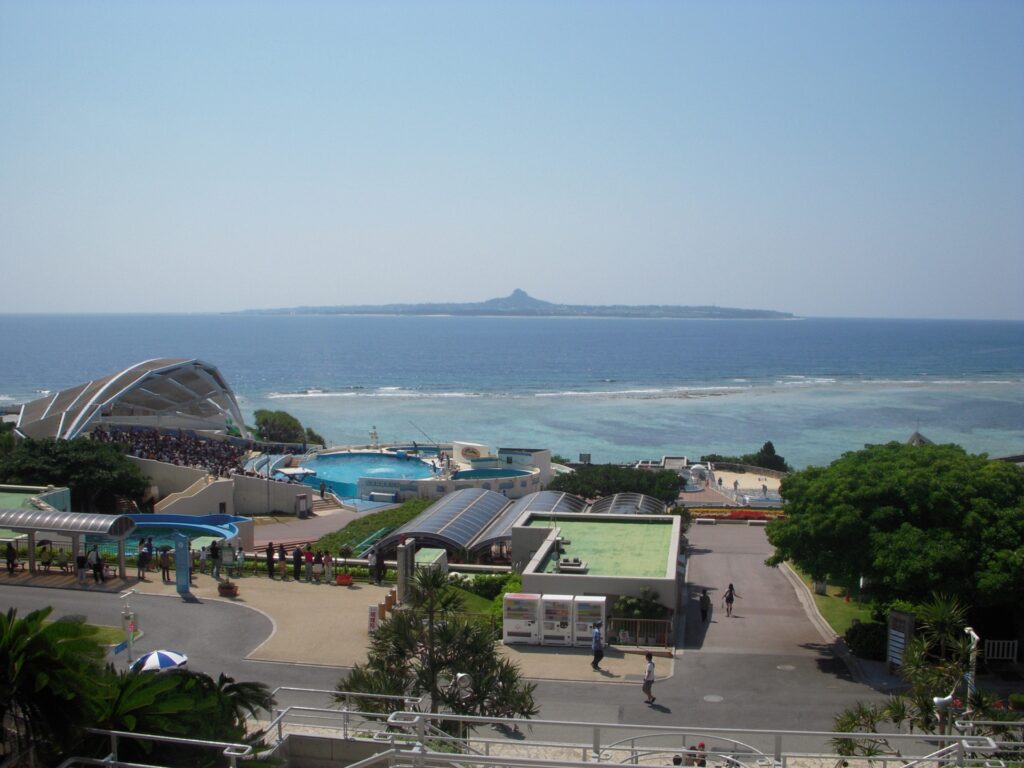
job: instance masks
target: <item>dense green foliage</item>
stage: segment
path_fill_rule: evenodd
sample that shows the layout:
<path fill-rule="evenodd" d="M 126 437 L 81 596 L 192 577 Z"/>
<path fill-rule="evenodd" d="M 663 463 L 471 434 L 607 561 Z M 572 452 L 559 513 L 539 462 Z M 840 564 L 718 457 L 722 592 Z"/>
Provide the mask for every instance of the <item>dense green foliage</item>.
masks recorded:
<path fill-rule="evenodd" d="M 15 444 L 14 429 L 14 425 L 12 422 L 0 421 L 0 457 L 5 456 L 13 450 Z"/>
<path fill-rule="evenodd" d="M 326 447 L 327 444 L 325 438 L 310 427 L 305 427 L 305 442 L 308 444 L 324 446 Z"/>
<path fill-rule="evenodd" d="M 416 498 L 405 502 L 398 506 L 360 517 L 350 522 L 340 530 L 323 536 L 313 546 L 313 550 L 321 549 L 337 552 L 344 546 L 353 547 L 381 529 L 393 530 L 415 518 L 431 505 L 432 500 Z"/>
<path fill-rule="evenodd" d="M 1008 733 L 997 721 L 1012 719 L 1011 713 L 998 706 L 995 695 L 979 691 L 971 698 L 962 683 L 970 669 L 971 643 L 964 631 L 967 609 L 955 599 L 939 595 L 935 595 L 918 607 L 919 617 L 925 617 L 919 627 L 919 632 L 906 647 L 899 673 L 907 687 L 883 704 L 857 704 L 836 716 L 834 730 L 838 732 L 889 733 L 893 731 L 930 734 L 947 731 L 950 719 L 982 721 L 971 730 L 975 737 Z M 883 735 L 866 739 L 837 738 L 832 741 L 838 753 L 844 755 L 899 755 L 903 742 L 891 742 Z M 994 756 L 1008 761 L 1021 760 L 1021 750 L 1017 748 Z M 948 710 L 938 708 L 934 699 L 947 697 L 952 691 L 954 698 Z"/>
<path fill-rule="evenodd" d="M 261 409 L 254 412 L 254 417 L 256 424 L 256 435 L 259 440 L 269 442 L 303 444 L 307 442 L 307 433 L 297 418 L 286 412 Z"/>
<path fill-rule="evenodd" d="M 669 503 L 676 501 L 681 483 L 680 477 L 674 472 L 669 470 L 655 471 L 631 468 L 608 464 L 579 466 L 574 472 L 557 476 L 548 484 L 548 489 L 571 493 L 586 498 L 593 498 L 628 492 L 642 493 Z"/>
<path fill-rule="evenodd" d="M 747 465 L 784 472 L 789 472 L 793 469 L 787 464 L 784 458 L 776 453 L 774 445 L 771 441 L 767 441 L 758 452 L 735 457 L 724 456 L 717 454 L 709 454 L 701 457 L 701 462 L 720 462 Z"/>
<path fill-rule="evenodd" d="M 921 603 L 936 591 L 960 597 L 968 606 L 1020 608 L 1024 600 L 1024 470 L 1014 465 L 968 454 L 957 446 L 888 444 L 848 453 L 826 468 L 813 467 L 787 476 L 781 487 L 787 517 L 768 523 L 767 534 L 776 551 L 768 564 L 791 560 L 815 578 L 853 586 L 864 576 L 875 599 L 885 601 L 898 598 Z"/>
<path fill-rule="evenodd" d="M 411 581 L 409 598 L 405 607 L 388 615 L 373 635 L 366 663 L 355 666 L 347 678 L 338 682 L 336 700 L 345 701 L 344 691 L 396 696 L 429 697 L 431 711 L 488 716 L 532 717 L 539 711 L 533 697 L 535 685 L 525 682 L 517 665 L 500 655 L 495 639 L 488 626 L 462 616 L 463 606 L 459 590 L 450 589 L 448 578 L 441 569 L 418 569 Z M 362 704 L 363 708 L 389 712 L 394 707 L 386 702 L 369 700 Z M 461 687 L 454 682 L 459 674 L 468 675 L 468 685 Z"/>
<path fill-rule="evenodd" d="M 670 611 L 658 602 L 658 594 L 647 587 L 643 587 L 639 597 L 625 595 L 621 596 L 615 601 L 611 614 L 617 617 L 637 619 L 667 619 Z"/>
<path fill-rule="evenodd" d="M 35 765 L 55 765 L 70 755 L 103 756 L 109 749 L 109 741 L 84 733 L 90 727 L 222 741 L 257 743 L 261 734 L 246 735 L 245 713 L 273 707 L 273 698 L 262 683 L 238 683 L 222 675 L 217 681 L 200 673 L 181 670 L 159 673 L 119 673 L 103 665 L 104 649 L 96 638 L 95 629 L 77 620 L 46 621 L 52 609 L 45 607 L 19 619 L 14 608 L 0 616 L 0 719 L 6 726 L 0 733 L 0 761 L 11 759 L 11 765 L 34 762 L 26 756 L 33 749 Z M 199 766 L 227 764 L 219 750 L 202 750 L 192 747 L 162 745 L 158 748 L 161 765 Z M 121 739 L 118 756 L 125 761 L 142 761 L 154 748 L 150 742 Z"/>
<path fill-rule="evenodd" d="M 860 622 L 851 625 L 844 634 L 844 638 L 850 651 L 853 655 L 867 660 L 884 661 L 886 656 L 886 642 L 887 628 L 885 624 L 877 622 Z"/>
<path fill-rule="evenodd" d="M 145 492 L 148 482 L 138 466 L 128 459 L 122 447 L 116 444 L 98 442 L 86 437 L 80 437 L 73 440 L 26 439 L 18 441 L 10 452 L 0 457 L 0 483 L 44 486 L 48 485 L 65 486 L 70 489 L 72 509 L 84 512 L 115 512 L 118 495 L 136 499 Z"/>

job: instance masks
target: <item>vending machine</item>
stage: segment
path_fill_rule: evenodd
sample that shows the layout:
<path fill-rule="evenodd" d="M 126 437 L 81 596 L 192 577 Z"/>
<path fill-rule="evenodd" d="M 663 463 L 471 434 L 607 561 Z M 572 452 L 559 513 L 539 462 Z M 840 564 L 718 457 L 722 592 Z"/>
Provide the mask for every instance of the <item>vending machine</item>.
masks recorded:
<path fill-rule="evenodd" d="M 574 645 L 587 647 L 591 646 L 593 625 L 597 621 L 605 622 L 606 608 L 606 598 L 602 596 L 587 596 L 577 595 L 574 599 Z"/>
<path fill-rule="evenodd" d="M 541 645 L 572 645 L 573 631 L 573 596 L 544 594 L 541 598 Z"/>
<path fill-rule="evenodd" d="M 539 644 L 540 640 L 539 617 L 541 595 L 529 593 L 509 593 L 504 596 L 503 609 L 503 643 L 508 644 Z"/>

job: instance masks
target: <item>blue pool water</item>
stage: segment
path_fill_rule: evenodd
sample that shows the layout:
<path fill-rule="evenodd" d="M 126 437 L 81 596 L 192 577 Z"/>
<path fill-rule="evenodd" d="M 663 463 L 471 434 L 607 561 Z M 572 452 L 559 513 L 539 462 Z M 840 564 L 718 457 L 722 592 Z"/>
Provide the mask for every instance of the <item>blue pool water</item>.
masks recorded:
<path fill-rule="evenodd" d="M 319 456 L 302 464 L 303 467 L 314 470 L 317 475 L 305 478 L 304 483 L 318 489 L 322 481 L 335 493 L 343 498 L 354 498 L 357 494 L 358 479 L 362 477 L 409 479 L 425 479 L 433 476 L 433 469 L 429 464 L 417 458 L 407 456 L 403 457 L 381 453 L 341 453 Z"/>
<path fill-rule="evenodd" d="M 530 471 L 515 469 L 470 469 L 458 471 L 453 475 L 454 479 L 483 479 L 496 478 L 515 477 L 529 475 Z"/>

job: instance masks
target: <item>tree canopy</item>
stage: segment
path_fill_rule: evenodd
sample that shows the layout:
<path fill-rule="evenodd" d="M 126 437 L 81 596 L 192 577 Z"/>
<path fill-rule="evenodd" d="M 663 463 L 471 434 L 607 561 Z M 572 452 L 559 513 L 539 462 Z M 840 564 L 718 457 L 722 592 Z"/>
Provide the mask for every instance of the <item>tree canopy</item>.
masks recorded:
<path fill-rule="evenodd" d="M 27 439 L 18 441 L 8 453 L 0 456 L 0 482 L 19 485 L 66 486 L 70 489 L 72 505 L 76 510 L 90 512 L 112 512 L 116 510 L 116 497 L 121 496 L 137 498 L 145 492 L 148 482 L 139 467 L 128 459 L 121 445 L 95 441 L 87 437 L 80 437 L 73 440 Z"/>
<path fill-rule="evenodd" d="M 297 418 L 284 411 L 272 411 L 265 409 L 259 409 L 254 412 L 257 437 L 261 440 L 269 442 L 292 443 L 304 443 L 306 439 L 306 432 Z"/>
<path fill-rule="evenodd" d="M 655 471 L 644 469 L 638 469 L 609 464 L 582 465 L 573 472 L 559 475 L 548 484 L 548 489 L 571 493 L 586 498 L 591 498 L 629 492 L 642 493 L 669 503 L 674 502 L 677 497 L 681 482 L 680 476 L 670 470 Z"/>
<path fill-rule="evenodd" d="M 1018 608 L 1024 601 L 1024 469 L 969 453 L 954 445 L 908 445 L 894 442 L 847 453 L 826 468 L 814 467 L 788 475 L 781 484 L 785 517 L 768 524 L 767 535 L 777 552 L 767 561 L 774 565 L 790 559 L 816 578 L 853 586 L 863 575 L 876 599 L 924 602 L 934 591 L 957 597 L 972 606 Z"/>
<path fill-rule="evenodd" d="M 747 465 L 789 473 L 792 469 L 782 456 L 778 455 L 772 442 L 767 440 L 758 452 L 734 457 L 715 454 L 709 454 L 701 457 L 701 462 L 722 462 Z"/>
<path fill-rule="evenodd" d="M 96 630 L 77 619 L 48 620 L 53 609 L 44 607 L 19 618 L 14 608 L 0 615 L 0 717 L 5 727 L 0 730 L 0 761 L 12 764 L 55 765 L 72 755 L 101 757 L 109 751 L 109 740 L 85 732 L 88 727 L 219 741 L 259 744 L 262 732 L 249 732 L 245 714 L 272 707 L 275 701 L 264 683 L 240 683 L 222 675 L 215 681 L 205 674 L 186 670 L 134 673 L 118 672 L 104 662 L 105 649 L 96 637 Z M 226 765 L 222 753 L 194 746 L 165 744 L 159 748 L 161 764 L 175 766 Z M 153 742 L 121 739 L 118 757 L 128 762 L 152 762 L 144 759 L 153 751 Z"/>
<path fill-rule="evenodd" d="M 499 654 L 492 630 L 486 622 L 473 621 L 462 614 L 461 595 L 450 587 L 447 575 L 437 569 L 419 569 L 411 580 L 408 604 L 389 615 L 373 634 L 366 663 L 355 666 L 347 678 L 338 683 L 337 700 L 345 701 L 344 691 L 397 696 L 429 696 L 431 712 L 447 711 L 459 714 L 506 717 L 533 717 L 538 711 L 533 695 L 535 685 L 523 681 L 519 666 Z M 459 675 L 468 675 L 466 687 L 456 684 Z M 360 706 L 372 710 L 375 706 L 371 699 Z M 381 703 L 381 711 L 393 708 Z"/>

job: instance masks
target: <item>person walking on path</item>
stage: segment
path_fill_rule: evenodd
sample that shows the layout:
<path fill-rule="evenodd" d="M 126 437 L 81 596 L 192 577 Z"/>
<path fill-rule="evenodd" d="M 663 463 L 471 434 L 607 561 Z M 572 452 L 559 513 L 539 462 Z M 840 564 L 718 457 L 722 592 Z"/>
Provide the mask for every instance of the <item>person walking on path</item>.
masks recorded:
<path fill-rule="evenodd" d="M 145 547 L 145 538 L 140 538 L 137 550 L 137 579 L 141 581 L 146 581 L 145 573 L 148 569 L 148 554 Z"/>
<path fill-rule="evenodd" d="M 645 656 L 646 661 L 643 679 L 642 689 L 646 697 L 646 704 L 653 705 L 657 698 L 652 695 L 652 689 L 655 676 L 655 664 L 653 660 L 653 653 L 647 652 Z"/>
<path fill-rule="evenodd" d="M 267 544 L 265 552 L 267 573 L 270 579 L 273 580 L 274 576 L 274 566 L 275 552 L 273 543 L 272 541 Z"/>
<path fill-rule="evenodd" d="M 702 623 L 707 623 L 711 605 L 711 600 L 706 588 L 703 590 L 699 598 L 699 604 Z"/>
<path fill-rule="evenodd" d="M 300 581 L 301 577 L 301 570 L 303 557 L 301 549 L 297 544 L 292 553 L 293 571 L 295 581 Z"/>
<path fill-rule="evenodd" d="M 17 551 L 12 542 L 8 541 L 6 545 L 6 564 L 9 575 L 13 575 L 15 572 L 17 560 Z"/>
<path fill-rule="evenodd" d="M 732 615 L 734 600 L 740 597 L 735 590 L 734 585 L 730 582 L 723 598 L 723 604 L 726 609 L 726 615 L 730 618 Z"/>
<path fill-rule="evenodd" d="M 314 560 L 314 554 L 311 548 L 311 544 L 307 542 L 305 548 L 303 555 L 305 564 L 305 578 L 308 584 L 312 581 L 312 575 Z"/>
<path fill-rule="evenodd" d="M 209 550 L 209 557 L 211 564 L 211 575 L 215 580 L 219 580 L 220 574 L 221 558 L 220 548 L 215 539 L 210 545 Z"/>
<path fill-rule="evenodd" d="M 600 670 L 600 663 L 604 656 L 603 647 L 604 647 L 601 628 L 602 628 L 602 621 L 597 621 L 593 623 L 592 642 L 593 659 L 591 665 L 593 669 Z"/>
<path fill-rule="evenodd" d="M 76 563 L 76 580 L 79 585 L 85 585 L 88 566 L 87 554 L 81 552 L 76 555 L 75 561 Z"/>
<path fill-rule="evenodd" d="M 105 583 L 105 578 L 103 571 L 103 560 L 98 551 L 97 545 L 93 545 L 87 556 L 87 563 L 90 567 L 93 573 L 94 583 Z"/>
<path fill-rule="evenodd" d="M 377 569 L 377 556 L 375 548 L 370 550 L 367 558 L 369 578 L 373 580 L 375 584 L 379 584 Z"/>
<path fill-rule="evenodd" d="M 170 574 L 171 558 L 170 550 L 166 549 L 161 551 L 159 558 L 159 562 L 161 569 L 162 580 L 164 583 L 172 581 Z"/>

